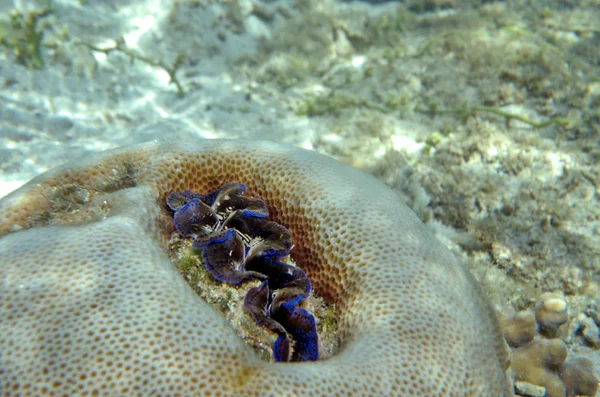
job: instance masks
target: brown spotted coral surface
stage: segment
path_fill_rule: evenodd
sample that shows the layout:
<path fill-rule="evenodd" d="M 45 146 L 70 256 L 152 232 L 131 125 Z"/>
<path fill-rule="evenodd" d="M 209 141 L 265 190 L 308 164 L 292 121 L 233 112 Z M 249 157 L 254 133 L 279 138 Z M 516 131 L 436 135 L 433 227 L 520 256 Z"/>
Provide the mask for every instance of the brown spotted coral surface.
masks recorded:
<path fill-rule="evenodd" d="M 478 396 L 499 397 L 512 395 L 505 380 L 506 354 L 495 316 L 479 287 L 462 265 L 432 236 L 409 209 L 386 186 L 367 175 L 313 152 L 267 142 L 203 141 L 196 144 L 151 143 L 103 153 L 45 174 L 0 201 L 0 324 L 0 395 L 89 395 L 338 396 Z M 192 190 L 205 193 L 233 180 L 248 185 L 248 195 L 264 199 L 274 220 L 290 229 L 295 245 L 291 257 L 310 277 L 316 293 L 338 306 L 341 349 L 335 357 L 315 362 L 287 364 L 261 362 L 235 333 L 223 317 L 193 292 L 170 262 L 166 243 L 173 230 L 163 201 L 170 191 Z"/>

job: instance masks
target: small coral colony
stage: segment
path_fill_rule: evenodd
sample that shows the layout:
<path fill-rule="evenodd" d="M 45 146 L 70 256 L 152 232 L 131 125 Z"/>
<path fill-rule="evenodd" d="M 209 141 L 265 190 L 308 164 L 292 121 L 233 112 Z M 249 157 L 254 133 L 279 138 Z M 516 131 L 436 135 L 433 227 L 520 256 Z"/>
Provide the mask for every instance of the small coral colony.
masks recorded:
<path fill-rule="evenodd" d="M 273 357 L 276 362 L 299 361 L 313 361 L 318 359 L 318 339 L 314 317 L 297 305 L 309 296 L 312 284 L 301 269 L 281 261 L 290 254 L 293 246 L 290 233 L 285 227 L 267 219 L 268 211 L 263 200 L 243 196 L 246 190 L 245 184 L 231 182 L 205 195 L 189 191 L 169 193 L 166 202 L 173 214 L 174 229 L 183 237 L 193 238 L 193 248 L 197 250 L 203 264 L 212 277 L 220 282 L 237 285 L 246 280 L 254 278 L 262 281 L 260 285 L 249 290 L 244 299 L 244 307 L 258 325 L 265 327 L 278 335 L 273 347 Z"/>

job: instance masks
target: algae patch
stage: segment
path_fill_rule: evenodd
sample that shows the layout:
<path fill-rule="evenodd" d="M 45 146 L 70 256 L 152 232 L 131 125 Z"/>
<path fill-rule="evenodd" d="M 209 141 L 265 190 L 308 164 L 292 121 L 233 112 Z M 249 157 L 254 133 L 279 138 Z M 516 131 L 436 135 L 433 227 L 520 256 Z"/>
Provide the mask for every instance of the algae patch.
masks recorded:
<path fill-rule="evenodd" d="M 47 25 L 41 22 L 44 18 L 52 14 L 53 11 L 49 8 L 45 8 L 40 10 L 24 14 L 16 10 L 11 13 L 8 21 L 0 21 L 0 44 L 13 52 L 16 61 L 30 69 L 41 69 L 44 65 L 44 61 L 42 55 L 42 43 L 44 36 L 44 30 Z"/>

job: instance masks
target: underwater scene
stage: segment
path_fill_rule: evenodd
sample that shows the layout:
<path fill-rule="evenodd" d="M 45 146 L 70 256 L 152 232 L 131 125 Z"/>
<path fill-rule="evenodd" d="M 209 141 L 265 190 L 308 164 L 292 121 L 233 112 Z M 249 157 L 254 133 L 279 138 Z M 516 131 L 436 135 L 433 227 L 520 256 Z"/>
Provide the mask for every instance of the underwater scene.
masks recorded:
<path fill-rule="evenodd" d="M 235 396 L 562 397 L 600 397 L 600 0 L 0 0 L 0 396 Z"/>

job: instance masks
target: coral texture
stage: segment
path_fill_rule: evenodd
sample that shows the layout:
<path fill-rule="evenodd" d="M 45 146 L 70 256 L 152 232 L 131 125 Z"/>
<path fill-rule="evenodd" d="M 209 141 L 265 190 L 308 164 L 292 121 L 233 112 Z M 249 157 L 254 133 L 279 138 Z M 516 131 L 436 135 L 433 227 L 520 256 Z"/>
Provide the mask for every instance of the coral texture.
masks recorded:
<path fill-rule="evenodd" d="M 563 295 L 559 293 L 553 293 L 547 292 L 542 294 L 535 304 L 535 317 L 541 333 L 549 337 L 556 337 L 560 326 L 567 322 L 569 317 L 567 304 Z"/>
<path fill-rule="evenodd" d="M 102 153 L 47 173 L 0 201 L 0 323 L 0 395 L 77 395 L 83 392 L 97 395 L 332 396 L 360 396 L 497 397 L 513 395 L 504 373 L 508 364 L 504 342 L 494 312 L 472 276 L 387 187 L 374 178 L 314 152 L 266 142 L 206 141 L 196 144 L 151 143 Z M 169 261 L 167 240 L 174 231 L 171 213 L 164 203 L 169 192 L 187 190 L 206 193 L 229 181 L 238 181 L 248 186 L 248 196 L 263 198 L 273 220 L 289 229 L 294 241 L 293 258 L 311 280 L 314 292 L 335 305 L 339 316 L 340 352 L 326 360 L 298 363 L 267 363 L 260 360 L 213 307 L 198 297 Z"/>
<path fill-rule="evenodd" d="M 515 371 L 517 380 L 524 380 L 532 384 L 544 387 L 548 397 L 565 397 L 565 387 L 558 374 L 559 369 L 564 362 L 567 356 L 567 346 L 559 339 L 549 339 L 539 338 L 521 348 L 515 349 L 511 368 Z"/>
<path fill-rule="evenodd" d="M 570 332 L 578 332 L 580 325 L 579 317 L 587 317 L 582 314 L 569 324 L 568 306 L 565 297 L 560 293 L 545 292 L 539 297 L 532 308 L 515 313 L 511 307 L 502 308 L 499 313 L 500 322 L 505 338 L 512 349 L 512 360 L 510 370 L 514 375 L 517 384 L 523 385 L 523 381 L 530 387 L 541 387 L 546 397 L 596 396 L 598 380 L 594 372 L 592 362 L 585 358 L 577 356 L 577 353 L 569 353 L 567 344 L 558 336 L 569 328 L 573 328 Z M 567 340 L 573 339 L 564 334 Z"/>

